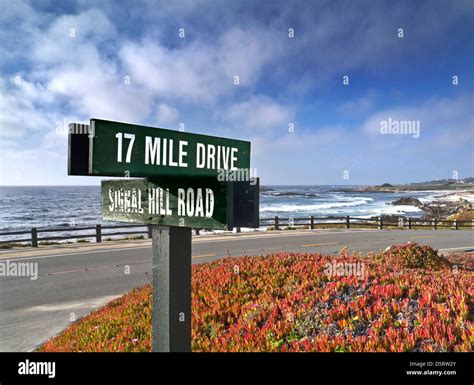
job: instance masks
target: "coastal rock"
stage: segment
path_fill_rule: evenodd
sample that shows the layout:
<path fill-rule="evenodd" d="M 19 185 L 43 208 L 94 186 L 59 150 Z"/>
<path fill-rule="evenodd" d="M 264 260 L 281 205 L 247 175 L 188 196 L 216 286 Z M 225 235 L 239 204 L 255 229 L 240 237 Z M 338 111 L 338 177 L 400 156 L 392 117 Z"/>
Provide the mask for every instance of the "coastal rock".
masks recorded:
<path fill-rule="evenodd" d="M 424 220 L 444 220 L 453 215 L 463 213 L 472 208 L 472 204 L 468 201 L 461 198 L 456 201 L 442 200 L 444 201 L 434 201 L 426 204 L 413 197 L 404 197 L 392 202 L 392 205 L 405 205 L 414 206 L 422 210 L 424 214 L 422 218 Z"/>
<path fill-rule="evenodd" d="M 320 196 L 318 194 L 301 192 L 294 192 L 290 191 L 288 192 L 279 192 L 271 193 L 271 195 L 279 197 L 281 196 L 282 197 L 288 196 L 289 197 L 304 197 L 308 198 L 312 197 L 316 197 Z"/>
<path fill-rule="evenodd" d="M 412 197 L 404 197 L 399 199 L 398 199 L 393 202 L 392 201 L 392 205 L 405 205 L 418 207 L 423 206 L 423 204 L 419 199 Z"/>

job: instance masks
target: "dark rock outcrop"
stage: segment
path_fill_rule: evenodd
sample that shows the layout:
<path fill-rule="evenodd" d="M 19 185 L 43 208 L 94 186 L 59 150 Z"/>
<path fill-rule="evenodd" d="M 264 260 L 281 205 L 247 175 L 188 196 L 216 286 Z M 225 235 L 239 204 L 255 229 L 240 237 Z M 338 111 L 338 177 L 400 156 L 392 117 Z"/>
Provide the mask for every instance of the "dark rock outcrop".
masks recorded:
<path fill-rule="evenodd" d="M 472 209 L 472 204 L 468 201 L 461 198 L 457 201 L 435 201 L 428 203 L 423 203 L 416 198 L 412 197 L 405 197 L 397 200 L 392 203 L 392 205 L 407 205 L 414 206 L 422 210 L 424 214 L 422 219 L 427 220 L 444 220 L 448 217 L 452 215 L 462 213 L 468 210 Z"/>
<path fill-rule="evenodd" d="M 422 206 L 423 204 L 419 199 L 412 197 L 404 197 L 402 198 L 395 200 L 397 201 L 392 202 L 392 205 L 406 205 L 418 207 Z"/>

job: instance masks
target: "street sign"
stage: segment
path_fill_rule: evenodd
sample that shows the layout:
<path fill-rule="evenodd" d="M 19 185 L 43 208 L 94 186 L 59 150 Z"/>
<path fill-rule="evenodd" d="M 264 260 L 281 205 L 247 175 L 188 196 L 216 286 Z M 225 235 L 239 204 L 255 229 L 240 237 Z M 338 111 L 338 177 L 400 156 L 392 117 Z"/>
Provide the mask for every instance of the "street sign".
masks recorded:
<path fill-rule="evenodd" d="M 258 178 L 250 182 L 221 182 L 212 177 L 180 178 L 163 177 L 161 178 L 102 180 L 102 187 L 103 218 L 107 220 L 184 227 L 221 230 L 230 230 L 234 227 L 259 227 L 259 218 L 258 207 L 259 199 Z"/>
<path fill-rule="evenodd" d="M 91 119 L 89 125 L 72 123 L 69 127 L 68 160 L 68 175 L 125 177 L 125 179 L 102 180 L 102 194 L 103 216 L 105 220 L 132 222 L 151 225 L 152 241 L 152 269 L 153 285 L 152 328 L 153 332 L 152 351 L 191 351 L 191 251 L 192 245 L 191 228 L 230 230 L 236 227 L 259 227 L 259 179 L 255 177 L 250 178 L 250 142 L 96 119 Z M 138 177 L 147 179 L 133 179 Z"/>
<path fill-rule="evenodd" d="M 220 170 L 232 171 L 250 168 L 250 142 L 183 132 L 159 128 L 95 119 L 91 119 L 87 134 L 70 129 L 69 138 L 69 162 L 68 171 L 69 175 L 118 176 L 120 177 L 197 176 L 215 177 L 219 175 Z M 89 153 L 87 159 L 83 159 L 85 152 Z M 72 125 L 73 129 L 81 125 Z"/>

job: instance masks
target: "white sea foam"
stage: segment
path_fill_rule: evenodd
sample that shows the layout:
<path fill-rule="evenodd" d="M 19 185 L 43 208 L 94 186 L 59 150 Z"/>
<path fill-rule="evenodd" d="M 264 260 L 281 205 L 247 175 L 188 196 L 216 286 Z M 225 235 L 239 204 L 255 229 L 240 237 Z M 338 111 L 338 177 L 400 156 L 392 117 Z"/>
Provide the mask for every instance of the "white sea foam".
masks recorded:
<path fill-rule="evenodd" d="M 316 212 L 329 209 L 341 208 L 346 207 L 352 207 L 364 205 L 373 200 L 372 198 L 359 197 L 359 199 L 355 200 L 348 200 L 345 202 L 336 202 L 313 204 L 304 205 L 281 204 L 274 204 L 270 206 L 261 206 L 260 212 L 293 212 L 308 211 L 312 211 Z"/>
<path fill-rule="evenodd" d="M 415 206 L 403 205 L 391 206 L 393 205 L 387 205 L 383 206 L 377 206 L 370 208 L 357 210 L 357 212 L 363 215 L 356 214 L 355 216 L 368 217 L 380 215 L 403 215 L 409 213 L 417 213 L 422 211 Z"/>

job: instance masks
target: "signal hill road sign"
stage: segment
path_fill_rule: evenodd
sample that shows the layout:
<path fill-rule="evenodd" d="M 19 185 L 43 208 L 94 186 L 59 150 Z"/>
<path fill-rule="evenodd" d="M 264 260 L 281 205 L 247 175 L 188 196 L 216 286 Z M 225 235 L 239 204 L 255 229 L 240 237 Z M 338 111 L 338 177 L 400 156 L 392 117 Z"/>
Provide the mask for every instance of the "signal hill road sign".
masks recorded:
<path fill-rule="evenodd" d="M 209 177 L 189 178 L 164 178 L 134 179 L 102 180 L 102 189 L 103 219 L 108 220 L 183 227 L 209 229 L 230 230 L 235 227 L 259 227 L 259 182 L 257 177 L 253 182 L 221 182 L 214 178 Z"/>
<path fill-rule="evenodd" d="M 214 177 L 218 175 L 219 170 L 227 170 L 250 169 L 250 142 L 144 126 L 97 119 L 91 119 L 89 125 L 73 124 L 69 134 L 69 158 L 68 175 L 75 175 L 116 176 L 123 177 L 193 176 L 204 176 Z M 83 130 L 86 125 L 88 130 Z"/>

